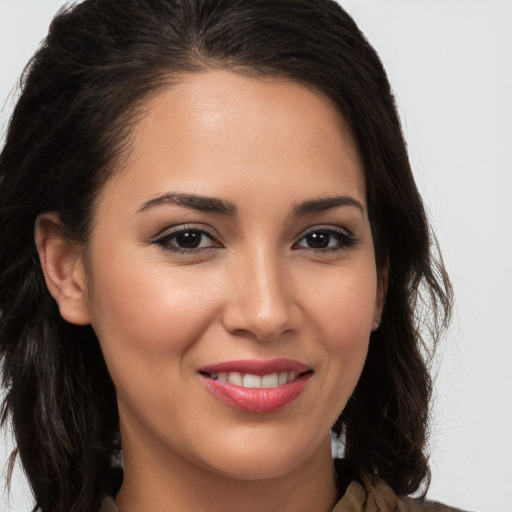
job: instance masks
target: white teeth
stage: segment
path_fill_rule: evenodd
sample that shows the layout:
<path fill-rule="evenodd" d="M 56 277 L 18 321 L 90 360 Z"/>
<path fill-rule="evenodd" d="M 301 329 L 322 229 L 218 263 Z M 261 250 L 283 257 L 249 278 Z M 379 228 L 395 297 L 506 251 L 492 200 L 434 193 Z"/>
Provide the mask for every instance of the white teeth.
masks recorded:
<path fill-rule="evenodd" d="M 275 388 L 293 381 L 296 377 L 296 373 L 292 371 L 290 372 L 283 371 L 281 372 L 260 376 L 252 374 L 243 374 L 239 372 L 228 372 L 212 373 L 208 376 L 212 379 L 230 383 L 234 385 L 249 388 Z"/>
<path fill-rule="evenodd" d="M 234 385 L 241 386 L 243 385 L 243 377 L 241 373 L 236 372 L 232 372 L 228 374 L 227 382 L 228 382 Z"/>
<path fill-rule="evenodd" d="M 243 387 L 250 388 L 261 388 L 262 386 L 262 380 L 260 376 L 250 374 L 246 374 L 243 378 Z"/>
<path fill-rule="evenodd" d="M 274 374 L 266 375 L 262 377 L 261 382 L 261 386 L 264 388 L 274 388 L 278 386 L 278 375 L 279 374 L 275 373 Z"/>

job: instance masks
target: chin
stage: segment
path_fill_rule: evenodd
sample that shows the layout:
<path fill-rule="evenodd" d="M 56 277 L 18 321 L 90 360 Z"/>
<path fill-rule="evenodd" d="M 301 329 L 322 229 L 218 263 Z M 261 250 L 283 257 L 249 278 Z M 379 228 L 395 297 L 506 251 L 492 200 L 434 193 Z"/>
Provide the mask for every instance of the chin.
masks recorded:
<path fill-rule="evenodd" d="M 221 468 L 217 467 L 216 470 L 225 476 L 237 480 L 257 480 L 276 479 L 292 472 L 296 467 L 295 461 L 285 460 L 269 460 L 267 457 L 256 460 L 232 461 L 224 461 Z"/>
<path fill-rule="evenodd" d="M 226 450 L 221 457 L 215 456 L 215 464 L 208 464 L 209 469 L 228 477 L 238 480 L 260 480 L 280 478 L 292 473 L 311 458 L 315 450 L 299 450 L 295 443 L 287 449 L 283 445 L 277 446 L 273 443 L 262 448 L 261 444 L 252 443 L 251 448 L 244 444 L 244 449 L 237 449 L 235 453 L 230 453 Z"/>

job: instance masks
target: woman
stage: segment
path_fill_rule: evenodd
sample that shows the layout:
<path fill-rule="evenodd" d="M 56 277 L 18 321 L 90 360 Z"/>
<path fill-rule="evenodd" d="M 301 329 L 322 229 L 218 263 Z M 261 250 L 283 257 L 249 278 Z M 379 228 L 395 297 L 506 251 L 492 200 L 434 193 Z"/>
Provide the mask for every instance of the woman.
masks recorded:
<path fill-rule="evenodd" d="M 404 497 L 428 486 L 429 472 L 425 450 L 430 381 L 422 332 L 431 332 L 434 343 L 449 317 L 451 289 L 442 265 L 435 258 L 424 210 L 412 177 L 392 95 L 381 62 L 348 15 L 329 0 L 125 0 L 87 0 L 57 16 L 46 41 L 29 66 L 1 156 L 0 345 L 6 394 L 3 419 L 12 421 L 21 461 L 42 511 L 231 510 L 419 510 L 446 507 Z M 331 465 L 330 428 L 345 444 L 344 460 Z M 122 446 L 123 474 L 113 468 Z"/>

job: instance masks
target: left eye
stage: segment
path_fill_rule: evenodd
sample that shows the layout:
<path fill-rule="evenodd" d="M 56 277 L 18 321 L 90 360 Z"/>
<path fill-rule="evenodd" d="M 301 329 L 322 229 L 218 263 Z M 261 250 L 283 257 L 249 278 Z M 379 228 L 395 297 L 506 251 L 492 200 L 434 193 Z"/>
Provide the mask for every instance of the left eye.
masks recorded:
<path fill-rule="evenodd" d="M 156 241 L 157 244 L 166 248 L 173 250 L 183 251 L 200 249 L 213 247 L 217 247 L 218 245 L 209 234 L 201 230 L 195 229 L 184 229 L 182 230 L 173 232 L 166 235 Z"/>
<path fill-rule="evenodd" d="M 295 245 L 296 248 L 304 248 L 316 250 L 323 250 L 342 249 L 352 247 L 355 243 L 355 238 L 350 234 L 341 230 L 323 229 L 319 229 L 317 230 L 311 231 L 304 235 Z"/>

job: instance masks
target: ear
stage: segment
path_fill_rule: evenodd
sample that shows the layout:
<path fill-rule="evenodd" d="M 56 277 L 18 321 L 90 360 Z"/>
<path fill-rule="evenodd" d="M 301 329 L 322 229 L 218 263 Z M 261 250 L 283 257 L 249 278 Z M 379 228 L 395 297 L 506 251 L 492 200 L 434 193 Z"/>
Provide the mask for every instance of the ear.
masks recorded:
<path fill-rule="evenodd" d="M 58 304 L 61 316 L 70 323 L 81 325 L 90 324 L 90 318 L 87 303 L 85 271 L 82 253 L 78 244 L 65 236 L 58 214 L 53 212 L 40 215 L 36 220 L 35 233 L 35 241 L 48 290 Z"/>
<path fill-rule="evenodd" d="M 377 291 L 375 304 L 372 323 L 371 330 L 376 331 L 379 327 L 381 323 L 383 309 L 384 307 L 387 290 L 388 282 L 388 264 L 382 266 L 382 268 L 378 270 L 378 274 Z"/>

